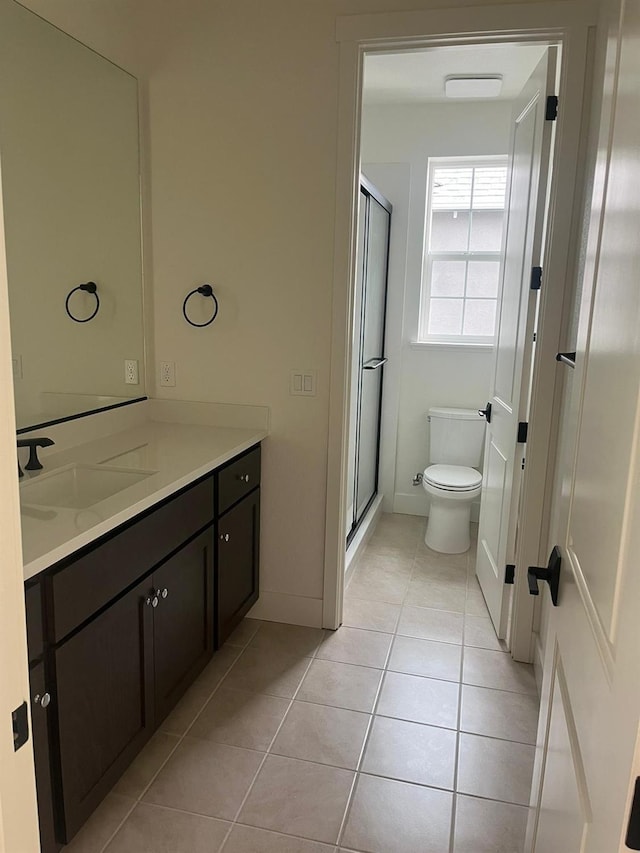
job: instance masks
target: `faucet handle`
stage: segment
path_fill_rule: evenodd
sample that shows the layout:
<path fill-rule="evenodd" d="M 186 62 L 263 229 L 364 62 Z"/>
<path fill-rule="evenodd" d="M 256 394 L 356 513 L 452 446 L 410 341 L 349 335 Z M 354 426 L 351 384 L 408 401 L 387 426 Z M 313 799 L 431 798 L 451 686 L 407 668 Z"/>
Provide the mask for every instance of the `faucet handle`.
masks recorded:
<path fill-rule="evenodd" d="M 37 447 L 46 447 L 54 445 L 54 441 L 47 437 L 32 437 L 34 438 L 20 439 L 17 440 L 17 448 L 28 447 L 30 450 L 29 458 L 24 470 L 41 470 L 43 467 L 38 458 L 37 451 Z"/>

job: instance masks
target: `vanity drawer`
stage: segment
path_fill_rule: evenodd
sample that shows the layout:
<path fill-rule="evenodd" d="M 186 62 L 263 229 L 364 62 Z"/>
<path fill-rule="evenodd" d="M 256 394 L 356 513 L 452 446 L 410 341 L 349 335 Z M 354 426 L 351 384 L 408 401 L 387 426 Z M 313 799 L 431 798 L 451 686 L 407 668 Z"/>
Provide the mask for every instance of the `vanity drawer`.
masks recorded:
<path fill-rule="evenodd" d="M 260 476 L 261 454 L 260 445 L 258 445 L 217 471 L 217 515 L 221 514 L 260 484 Z"/>
<path fill-rule="evenodd" d="M 142 518 L 129 524 L 125 529 L 102 540 L 92 549 L 54 574 L 51 579 L 53 629 L 53 640 L 56 644 L 87 619 L 182 545 L 185 541 L 212 521 L 214 505 L 214 483 L 212 475 L 161 506 L 153 508 Z"/>

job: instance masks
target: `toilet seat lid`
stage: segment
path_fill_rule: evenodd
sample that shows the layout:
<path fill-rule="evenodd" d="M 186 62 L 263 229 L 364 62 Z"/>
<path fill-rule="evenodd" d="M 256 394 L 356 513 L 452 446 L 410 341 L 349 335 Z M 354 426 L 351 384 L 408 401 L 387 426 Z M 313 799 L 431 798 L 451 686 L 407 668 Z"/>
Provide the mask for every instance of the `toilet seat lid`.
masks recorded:
<path fill-rule="evenodd" d="M 428 467 L 424 472 L 423 477 L 428 483 L 441 488 L 453 491 L 462 491 L 473 490 L 482 484 L 482 475 L 476 470 L 470 467 L 465 466 L 441 464 L 437 464 Z"/>

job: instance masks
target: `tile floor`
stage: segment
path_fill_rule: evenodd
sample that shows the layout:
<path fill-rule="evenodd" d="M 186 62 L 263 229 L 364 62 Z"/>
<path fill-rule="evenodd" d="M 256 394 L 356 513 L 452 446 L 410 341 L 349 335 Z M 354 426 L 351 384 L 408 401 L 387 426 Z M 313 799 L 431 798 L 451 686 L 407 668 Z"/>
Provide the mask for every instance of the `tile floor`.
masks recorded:
<path fill-rule="evenodd" d="M 423 546 L 424 519 L 389 514 L 383 518 L 353 574 L 345 598 L 344 626 L 338 632 L 245 620 L 220 651 L 66 851 L 73 853 L 334 853 L 521 853 L 523 845 L 537 721 L 537 689 L 530 666 L 514 663 L 495 637 L 473 570 L 473 555 L 442 556 Z"/>

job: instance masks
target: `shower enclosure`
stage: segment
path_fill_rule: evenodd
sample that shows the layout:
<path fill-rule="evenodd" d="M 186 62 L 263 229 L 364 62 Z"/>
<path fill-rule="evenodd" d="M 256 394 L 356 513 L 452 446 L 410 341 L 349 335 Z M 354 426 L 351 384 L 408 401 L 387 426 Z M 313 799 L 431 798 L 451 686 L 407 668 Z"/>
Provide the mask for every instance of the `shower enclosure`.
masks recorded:
<path fill-rule="evenodd" d="M 354 314 L 347 496 L 347 545 L 351 539 L 377 494 L 383 376 L 386 359 L 384 355 L 384 343 L 391 205 L 373 185 L 361 175 L 358 222 L 357 271 Z"/>

